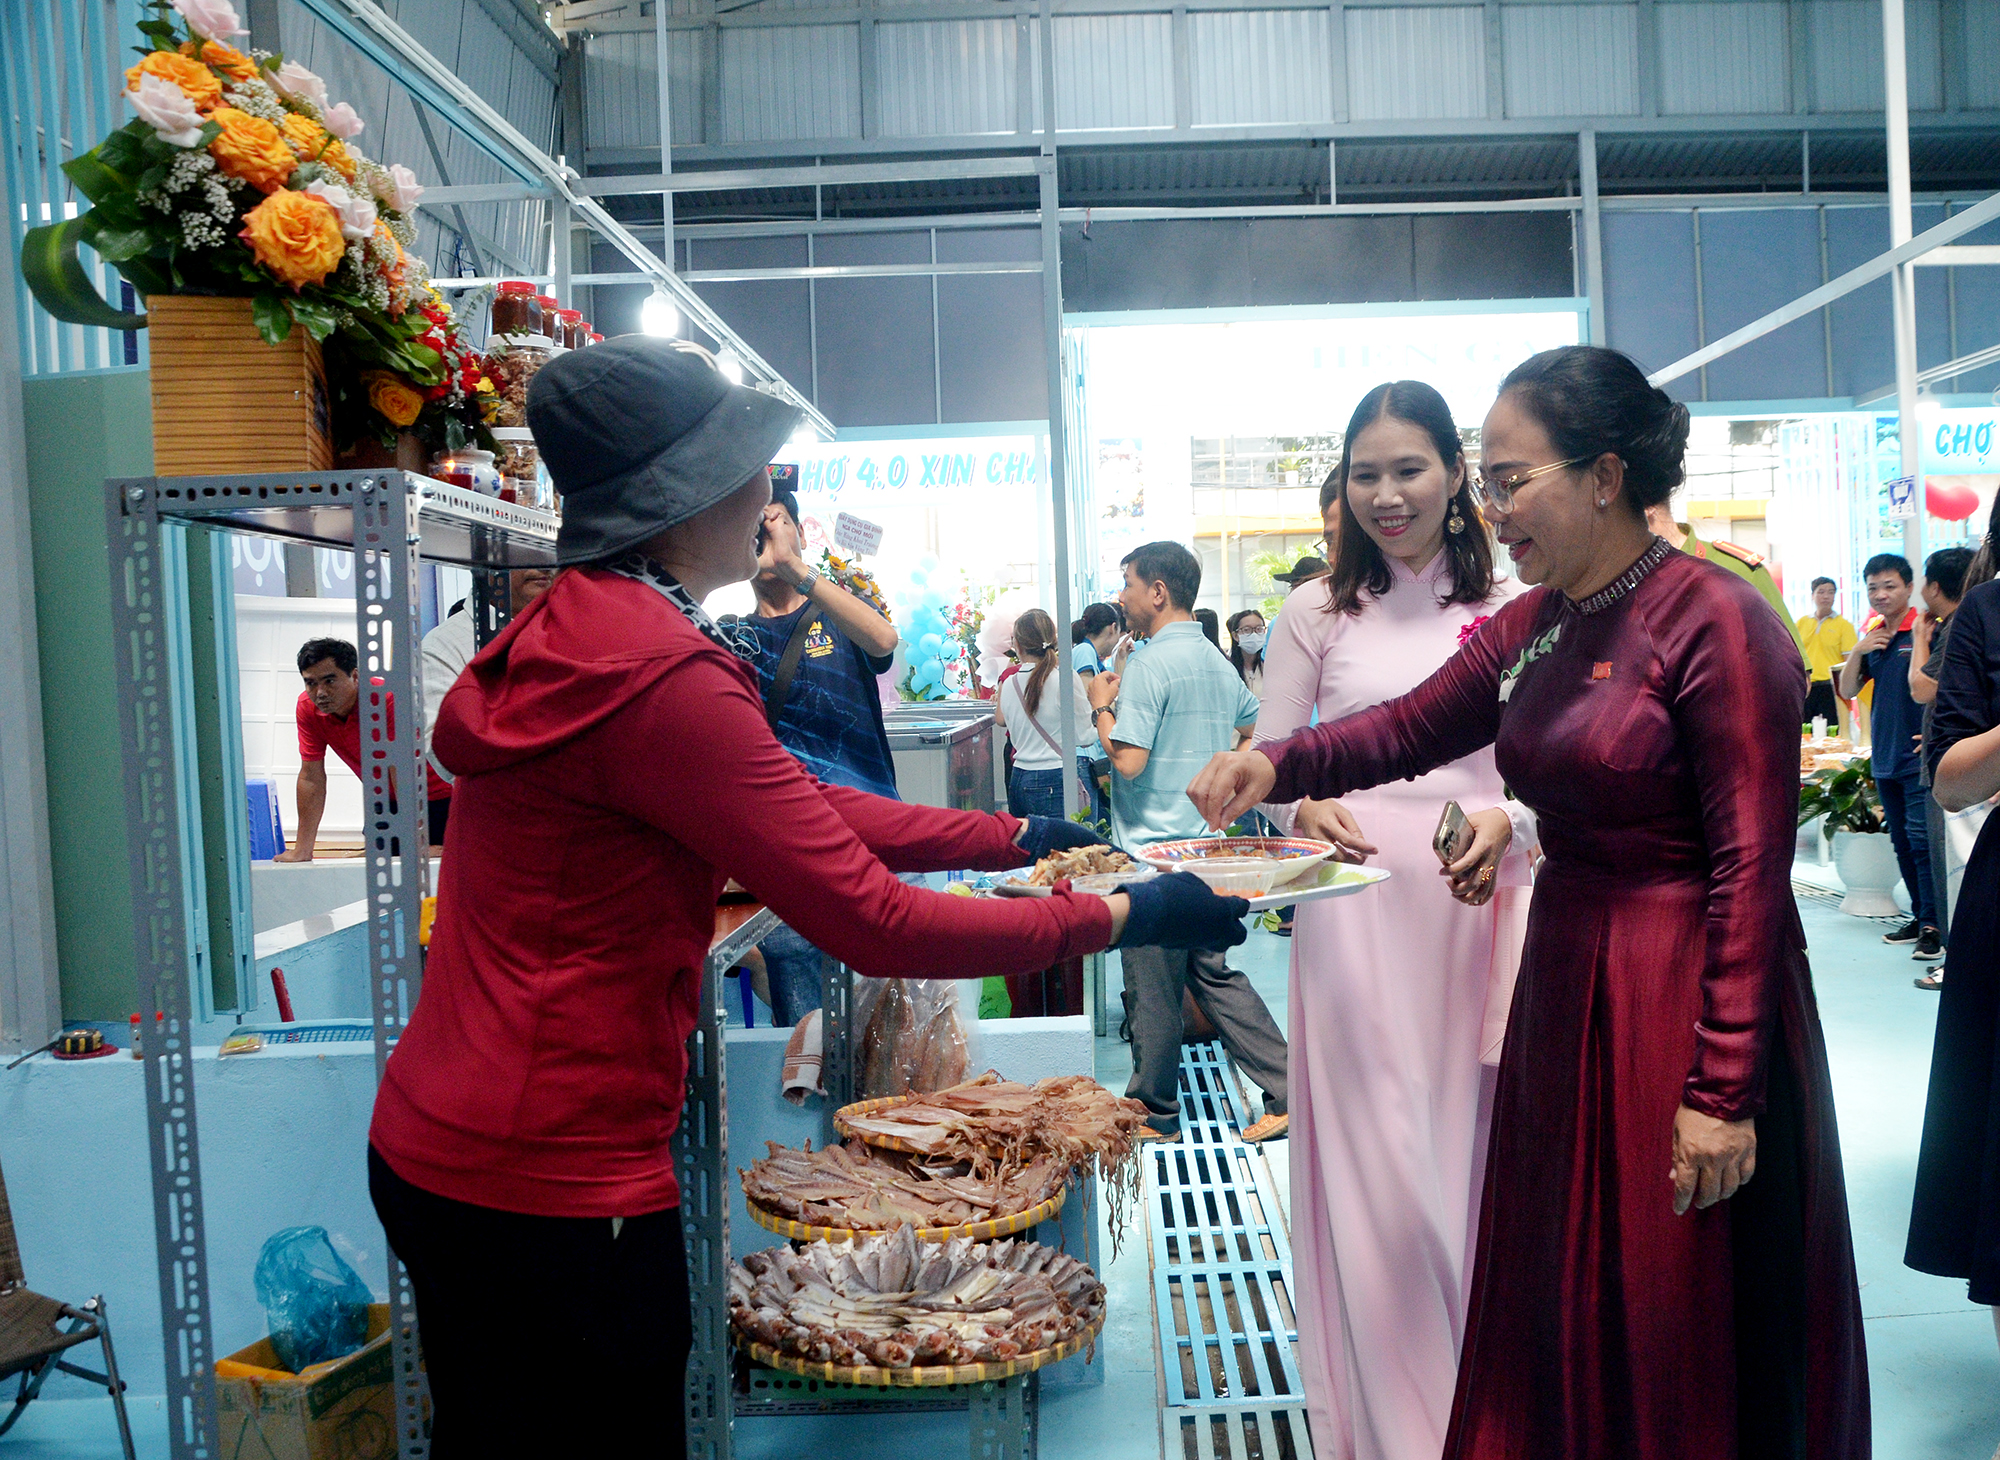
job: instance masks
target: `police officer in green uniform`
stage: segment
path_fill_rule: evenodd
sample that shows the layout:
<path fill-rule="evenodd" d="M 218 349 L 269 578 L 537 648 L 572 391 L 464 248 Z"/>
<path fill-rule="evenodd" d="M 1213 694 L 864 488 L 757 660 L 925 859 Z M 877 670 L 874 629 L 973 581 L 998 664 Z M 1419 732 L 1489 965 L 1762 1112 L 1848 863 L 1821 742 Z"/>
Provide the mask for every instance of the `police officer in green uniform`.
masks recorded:
<path fill-rule="evenodd" d="M 1773 608 L 1797 644 L 1797 631 L 1777 585 L 1761 554 L 1725 541 L 1707 542 L 1701 539 L 1688 524 L 1675 522 L 1668 505 L 1659 504 L 1646 509 L 1648 526 L 1671 545 L 1688 555 L 1717 564 L 1749 582 Z"/>

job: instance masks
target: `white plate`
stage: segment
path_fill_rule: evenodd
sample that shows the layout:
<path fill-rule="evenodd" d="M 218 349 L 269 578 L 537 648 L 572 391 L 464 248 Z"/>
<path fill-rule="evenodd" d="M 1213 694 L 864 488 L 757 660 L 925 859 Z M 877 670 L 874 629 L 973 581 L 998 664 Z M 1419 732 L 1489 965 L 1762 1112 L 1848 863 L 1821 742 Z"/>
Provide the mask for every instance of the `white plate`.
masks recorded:
<path fill-rule="evenodd" d="M 1327 862 L 1298 880 L 1259 897 L 1247 899 L 1252 913 L 1323 899 L 1351 895 L 1365 890 L 1389 879 L 1391 874 L 1385 867 L 1359 866 Z"/>

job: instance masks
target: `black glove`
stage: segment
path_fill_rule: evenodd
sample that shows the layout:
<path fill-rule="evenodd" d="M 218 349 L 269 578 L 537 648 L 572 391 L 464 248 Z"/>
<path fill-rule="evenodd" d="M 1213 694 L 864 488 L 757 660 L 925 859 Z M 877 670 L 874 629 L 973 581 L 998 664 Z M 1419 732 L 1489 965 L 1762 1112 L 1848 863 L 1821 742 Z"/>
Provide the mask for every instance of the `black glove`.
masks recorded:
<path fill-rule="evenodd" d="M 1030 861 L 1038 861 L 1054 852 L 1096 845 L 1110 845 L 1106 838 L 1090 827 L 1064 818 L 1037 815 L 1026 818 L 1026 829 L 1017 844 Z"/>
<path fill-rule="evenodd" d="M 1218 895 L 1193 873 L 1176 873 L 1127 884 L 1121 890 L 1130 898 L 1130 909 L 1118 947 L 1156 947 L 1218 951 L 1242 944 L 1248 935 L 1243 920 L 1250 910 L 1246 898 Z"/>

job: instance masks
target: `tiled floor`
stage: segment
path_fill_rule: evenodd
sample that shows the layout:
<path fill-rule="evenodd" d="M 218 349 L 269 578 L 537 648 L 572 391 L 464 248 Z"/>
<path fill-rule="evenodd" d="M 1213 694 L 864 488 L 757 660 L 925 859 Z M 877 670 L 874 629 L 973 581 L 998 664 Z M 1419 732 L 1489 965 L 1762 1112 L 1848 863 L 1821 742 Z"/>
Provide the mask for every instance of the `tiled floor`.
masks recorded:
<path fill-rule="evenodd" d="M 1966 1302 L 1963 1284 L 1911 1273 L 1901 1262 L 1937 1000 L 1910 985 L 1918 968 L 1904 952 L 1880 944 L 1881 925 L 1840 915 L 1829 903 L 1807 897 L 1801 903 L 1832 1060 L 1867 1325 L 1877 1460 L 1988 1460 L 2000 1443 L 2000 1353 L 1989 1312 Z M 1105 1273 L 1112 1297 L 1101 1350 L 1108 1377 L 1101 1387 L 1046 1394 L 1041 1414 L 1044 1460 L 1153 1460 L 1159 1453 L 1154 1357 L 1143 1235 L 1135 1227 L 1132 1239 Z M 873 1460 L 946 1460 L 966 1453 L 963 1417 L 948 1416 L 750 1421 L 739 1426 L 736 1452 L 746 1460 L 863 1456 Z M 31 1413 L 0 1446 L 0 1460 L 75 1460 L 116 1454 L 106 1405 L 74 1401 Z M 1255 932 L 1232 959 L 1249 973 L 1283 1025 L 1287 943 Z M 1129 1071 L 1129 1052 L 1114 1038 L 1098 1042 L 1098 1077 L 1117 1089 Z M 136 1415 L 147 1460 L 166 1455 L 163 1417 L 150 1401 Z M 1270 1148 L 1280 1194 L 1288 1197 L 1284 1145 Z"/>

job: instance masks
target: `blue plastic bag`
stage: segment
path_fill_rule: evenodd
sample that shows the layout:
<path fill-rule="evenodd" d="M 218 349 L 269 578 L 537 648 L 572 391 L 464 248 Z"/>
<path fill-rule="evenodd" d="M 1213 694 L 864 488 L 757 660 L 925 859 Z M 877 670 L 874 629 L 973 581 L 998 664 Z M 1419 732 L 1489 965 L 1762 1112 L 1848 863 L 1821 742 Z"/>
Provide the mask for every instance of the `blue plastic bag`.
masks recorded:
<path fill-rule="evenodd" d="M 265 1242 L 254 1270 L 255 1293 L 268 1315 L 271 1342 L 282 1367 L 293 1372 L 355 1352 L 366 1342 L 371 1292 L 366 1284 L 335 1250 L 324 1227 L 302 1226 L 280 1230 Z"/>

